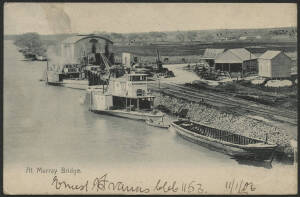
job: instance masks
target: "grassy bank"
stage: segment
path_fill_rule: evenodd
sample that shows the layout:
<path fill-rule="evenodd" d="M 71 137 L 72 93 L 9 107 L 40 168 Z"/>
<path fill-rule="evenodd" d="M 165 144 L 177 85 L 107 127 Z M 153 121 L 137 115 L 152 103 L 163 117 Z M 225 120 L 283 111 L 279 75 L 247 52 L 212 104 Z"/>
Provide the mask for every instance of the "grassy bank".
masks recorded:
<path fill-rule="evenodd" d="M 283 154 L 287 158 L 293 158 L 293 150 L 290 144 L 290 140 L 294 138 L 288 131 L 268 124 L 264 122 L 257 120 L 252 119 L 244 115 L 241 116 L 234 114 L 222 112 L 214 108 L 196 103 L 191 103 L 183 100 L 168 96 L 161 95 L 157 95 L 155 102 L 155 107 L 164 108 L 166 109 L 166 113 L 172 116 L 177 113 L 184 108 L 189 110 L 187 115 L 190 119 L 198 122 L 207 124 L 219 129 L 226 130 L 239 134 L 250 137 L 258 138 L 264 140 L 265 140 L 266 134 L 268 134 L 268 140 L 279 145 L 277 150 L 279 154 Z"/>

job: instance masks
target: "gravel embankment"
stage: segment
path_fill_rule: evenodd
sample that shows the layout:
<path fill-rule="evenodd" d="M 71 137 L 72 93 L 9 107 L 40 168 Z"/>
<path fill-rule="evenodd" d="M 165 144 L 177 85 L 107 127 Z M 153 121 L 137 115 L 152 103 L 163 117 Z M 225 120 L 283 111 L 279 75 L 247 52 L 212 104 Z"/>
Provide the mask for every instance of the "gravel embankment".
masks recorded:
<path fill-rule="evenodd" d="M 290 140 L 294 138 L 285 130 L 268 124 L 262 121 L 252 119 L 246 116 L 240 116 L 228 113 L 221 112 L 216 109 L 208 107 L 204 105 L 194 103 L 190 103 L 173 97 L 157 95 L 154 106 L 162 105 L 169 109 L 171 113 L 175 113 L 179 111 L 184 108 L 190 109 L 187 115 L 190 119 L 198 122 L 207 124 L 219 129 L 231 131 L 235 133 L 241 134 L 245 136 L 257 138 L 265 140 L 267 133 L 268 135 L 268 141 L 275 143 L 279 145 L 278 151 L 283 153 L 289 157 L 293 155 L 293 150 L 290 144 Z"/>

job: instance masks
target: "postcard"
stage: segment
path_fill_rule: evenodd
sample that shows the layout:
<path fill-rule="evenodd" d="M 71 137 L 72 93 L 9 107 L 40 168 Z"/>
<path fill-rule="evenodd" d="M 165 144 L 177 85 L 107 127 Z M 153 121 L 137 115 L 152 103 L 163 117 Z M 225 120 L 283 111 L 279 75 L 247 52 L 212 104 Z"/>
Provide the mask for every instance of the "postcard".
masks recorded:
<path fill-rule="evenodd" d="M 4 4 L 4 58 L 3 169 L 3 194 L 100 194 L 145 195 L 156 194 L 208 195 L 297 194 L 298 155 L 297 140 L 298 79 L 297 68 L 297 3 L 291 3 L 67 3 L 9 2 Z"/>

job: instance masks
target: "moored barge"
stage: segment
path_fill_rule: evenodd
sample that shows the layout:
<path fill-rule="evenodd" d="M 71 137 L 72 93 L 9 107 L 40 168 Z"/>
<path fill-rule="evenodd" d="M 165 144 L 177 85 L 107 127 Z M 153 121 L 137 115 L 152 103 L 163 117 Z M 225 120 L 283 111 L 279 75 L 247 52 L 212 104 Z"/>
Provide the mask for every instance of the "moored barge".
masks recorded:
<path fill-rule="evenodd" d="M 199 144 L 204 146 L 208 148 L 212 148 L 217 151 L 220 151 L 233 157 L 238 158 L 272 162 L 274 154 L 275 149 L 277 145 L 269 142 L 258 139 L 248 137 L 237 134 L 231 132 L 210 127 L 206 125 L 197 123 L 193 121 L 187 120 L 177 120 L 172 122 L 171 126 L 176 132 L 180 136 L 188 140 Z"/>

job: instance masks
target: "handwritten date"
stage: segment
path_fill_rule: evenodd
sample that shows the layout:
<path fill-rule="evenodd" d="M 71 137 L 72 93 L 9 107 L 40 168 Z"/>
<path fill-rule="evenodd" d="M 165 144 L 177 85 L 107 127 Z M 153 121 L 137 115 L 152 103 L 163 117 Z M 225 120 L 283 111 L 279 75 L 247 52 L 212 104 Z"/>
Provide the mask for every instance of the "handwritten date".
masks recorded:
<path fill-rule="evenodd" d="M 244 181 L 243 179 L 239 180 L 234 179 L 230 181 L 228 181 L 226 182 L 225 187 L 226 191 L 227 191 L 231 194 L 247 194 L 256 190 L 256 189 L 253 183 L 252 182 Z"/>

